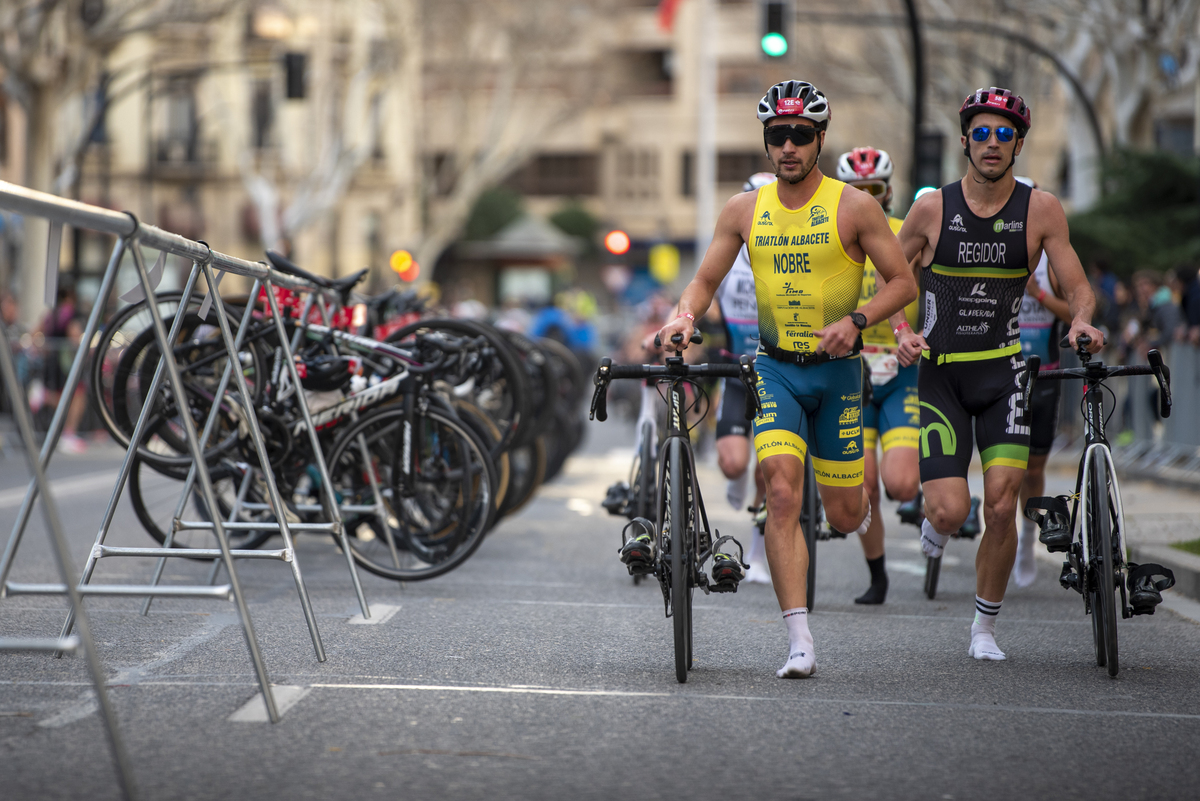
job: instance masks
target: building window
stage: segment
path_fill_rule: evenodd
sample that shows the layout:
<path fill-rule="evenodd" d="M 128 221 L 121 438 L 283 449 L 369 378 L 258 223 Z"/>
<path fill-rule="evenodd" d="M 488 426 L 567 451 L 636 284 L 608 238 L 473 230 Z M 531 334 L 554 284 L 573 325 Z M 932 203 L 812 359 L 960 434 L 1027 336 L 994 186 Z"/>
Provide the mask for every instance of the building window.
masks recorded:
<path fill-rule="evenodd" d="M 599 156 L 589 153 L 540 154 L 519 170 L 506 182 L 509 187 L 525 195 L 542 195 L 589 196 L 598 194 L 599 180 Z"/>
<path fill-rule="evenodd" d="M 694 195 L 695 171 L 695 166 L 694 153 L 690 151 L 684 151 L 681 155 L 680 192 L 681 196 L 690 197 Z"/>
<path fill-rule="evenodd" d="M 446 197 L 452 193 L 456 185 L 455 164 L 454 154 L 449 152 L 442 152 L 427 156 L 425 160 L 427 181 L 426 185 L 432 187 L 434 197 Z"/>
<path fill-rule="evenodd" d="M 717 155 L 717 182 L 721 184 L 742 184 L 753 174 L 759 172 L 774 172 L 764 153 L 760 151 L 748 151 L 744 152 L 722 152 Z"/>
<path fill-rule="evenodd" d="M 672 91 L 672 82 L 674 70 L 674 54 L 672 50 L 664 49 L 632 50 L 617 53 L 608 58 L 613 70 L 612 75 L 616 85 L 613 90 L 619 95 L 670 95 Z"/>
<path fill-rule="evenodd" d="M 163 132 L 158 144 L 158 162 L 189 163 L 200 160 L 198 133 L 198 120 L 195 96 L 195 79 L 190 75 L 169 77 L 166 85 L 162 102 Z"/>
<path fill-rule="evenodd" d="M 616 198 L 632 200 L 650 200 L 658 198 L 659 160 L 657 151 L 644 149 L 621 149 L 616 155 L 615 186 Z"/>

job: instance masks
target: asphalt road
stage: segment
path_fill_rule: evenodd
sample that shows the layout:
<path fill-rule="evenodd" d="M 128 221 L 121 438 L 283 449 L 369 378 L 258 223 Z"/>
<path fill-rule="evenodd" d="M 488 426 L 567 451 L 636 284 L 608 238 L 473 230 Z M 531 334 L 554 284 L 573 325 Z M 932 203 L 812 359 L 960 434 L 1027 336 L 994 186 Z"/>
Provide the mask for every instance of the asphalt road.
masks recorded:
<path fill-rule="evenodd" d="M 605 487 L 628 469 L 630 427 L 593 424 L 585 452 L 523 512 L 501 524 L 467 564 L 443 578 L 403 586 L 361 574 L 379 623 L 359 626 L 344 561 L 326 538 L 301 539 L 299 557 L 317 612 L 329 660 L 316 662 L 287 567 L 271 561 L 238 564 L 272 680 L 290 706 L 275 726 L 252 713 L 257 689 L 232 603 L 215 601 L 158 601 L 146 618 L 129 599 L 90 599 L 88 604 L 121 727 L 145 799 L 354 798 L 754 798 L 758 799 L 1189 798 L 1200 780 L 1200 625 L 1170 610 L 1120 623 L 1122 673 L 1115 681 L 1094 665 L 1089 621 L 1078 596 L 1061 589 L 1046 563 L 1032 589 L 1010 587 L 996 632 L 1009 661 L 985 664 L 967 657 L 974 591 L 972 542 L 951 542 L 936 602 L 921 595 L 923 568 L 914 530 L 886 514 L 891 590 L 886 606 L 865 609 L 851 603 L 868 581 L 859 546 L 853 541 L 820 544 L 814 632 L 819 671 L 808 681 L 780 681 L 773 674 L 787 655 L 786 633 L 771 589 L 747 584 L 737 594 L 696 597 L 695 667 L 686 686 L 674 681 L 670 628 L 656 583 L 635 587 L 616 558 L 620 522 L 598 508 Z M 0 652 L 0 798 L 118 798 L 114 775 L 82 660 Z M 92 542 L 118 458 L 111 450 L 56 461 L 60 501 L 78 564 Z M 65 606 L 57 598 L 19 597 L 0 600 L 0 635 L 50 636 L 58 632 Z M 35 525 L 22 547 L 13 580 L 55 580 L 43 532 Z M 25 478 L 20 454 L 0 459 L 0 531 L 8 535 Z M 711 516 L 722 533 L 748 534 L 748 518 L 729 509 L 714 470 L 706 468 L 703 481 Z M 147 581 L 151 561 L 102 561 L 97 580 Z M 150 545 L 124 502 L 109 542 Z M 169 582 L 201 581 L 206 566 L 173 559 Z"/>

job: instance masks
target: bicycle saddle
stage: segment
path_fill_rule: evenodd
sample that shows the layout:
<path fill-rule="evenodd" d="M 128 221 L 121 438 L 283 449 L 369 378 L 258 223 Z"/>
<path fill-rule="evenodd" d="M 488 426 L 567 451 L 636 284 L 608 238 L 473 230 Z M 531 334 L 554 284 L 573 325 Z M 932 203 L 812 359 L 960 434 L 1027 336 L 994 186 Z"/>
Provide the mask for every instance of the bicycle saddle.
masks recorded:
<path fill-rule="evenodd" d="M 304 270 L 279 253 L 273 250 L 266 250 L 267 258 L 271 265 L 280 271 L 293 276 L 307 280 L 321 287 L 335 291 L 345 295 L 369 273 L 369 268 L 365 268 L 355 273 L 340 279 L 332 279 L 310 273 Z"/>

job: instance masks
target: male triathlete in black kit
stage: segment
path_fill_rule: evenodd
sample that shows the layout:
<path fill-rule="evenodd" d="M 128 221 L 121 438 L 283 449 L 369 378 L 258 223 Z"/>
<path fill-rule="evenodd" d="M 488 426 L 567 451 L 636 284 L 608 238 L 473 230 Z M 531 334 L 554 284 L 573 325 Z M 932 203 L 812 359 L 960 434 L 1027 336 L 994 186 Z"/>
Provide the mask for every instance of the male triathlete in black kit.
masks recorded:
<path fill-rule="evenodd" d="M 948 538 L 967 518 L 970 501 L 967 479 L 973 436 L 977 439 L 984 472 L 984 535 L 978 548 L 976 613 L 969 654 L 977 659 L 1001 660 L 1006 657 L 995 643 L 994 628 L 1016 552 L 1015 507 L 1029 452 L 1029 428 L 1018 384 L 1023 370 L 1018 315 L 1030 272 L 1045 251 L 1067 299 L 1072 317 L 1069 337 L 1089 336 L 1093 353 L 1103 345 L 1103 335 L 1090 325 L 1095 299 L 1078 258 L 1070 244 L 1066 217 L 1056 197 L 1015 182 L 1011 171 L 1030 125 L 1030 112 L 1023 100 L 1001 88 L 974 91 L 960 107 L 962 144 L 969 163 L 966 177 L 916 201 L 898 235 L 906 256 L 918 271 L 926 293 L 924 334 L 900 331 L 898 353 L 902 365 L 920 359 L 918 389 L 921 412 L 920 467 L 926 514 L 921 541 L 925 554 L 938 557 Z"/>

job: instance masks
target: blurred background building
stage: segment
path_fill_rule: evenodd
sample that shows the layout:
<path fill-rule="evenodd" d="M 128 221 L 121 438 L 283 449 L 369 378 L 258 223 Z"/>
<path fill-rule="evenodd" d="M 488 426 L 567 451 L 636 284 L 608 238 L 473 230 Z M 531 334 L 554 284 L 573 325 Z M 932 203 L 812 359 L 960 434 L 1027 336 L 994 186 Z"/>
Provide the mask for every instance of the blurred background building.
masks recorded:
<path fill-rule="evenodd" d="M 751 173 L 767 168 L 754 104 L 770 85 L 786 78 L 807 78 L 828 93 L 834 113 L 820 167 L 831 175 L 838 153 L 866 143 L 889 151 L 896 163 L 897 214 L 905 212 L 914 193 L 914 91 L 910 8 L 920 20 L 924 68 L 921 178 L 932 185 L 963 173 L 956 109 L 976 86 L 1003 85 L 1023 95 L 1033 108 L 1034 128 L 1016 168 L 1081 213 L 1101 200 L 1107 154 L 1126 148 L 1193 156 L 1197 148 L 1198 0 L 919 0 L 784 0 L 158 0 L 0 1 L 4 81 L 0 101 L 0 178 L 134 213 L 141 219 L 255 260 L 267 246 L 285 250 L 309 270 L 335 276 L 371 266 L 375 288 L 394 282 L 387 254 L 406 247 L 451 299 L 475 298 L 488 305 L 547 302 L 565 287 L 584 287 L 608 304 L 686 280 L 693 268 L 697 220 L 708 221 Z M 0 222 L 0 279 L 24 298 L 27 317 L 38 314 L 46 229 L 5 216 Z M 62 263 L 85 301 L 94 292 L 111 243 L 84 231 L 64 236 Z M 713 189 L 703 192 L 701 107 L 713 103 Z M 613 228 L 629 233 L 629 251 L 611 255 L 599 242 Z M 716 67 L 711 87 L 703 87 L 703 62 Z M 654 246 L 668 267 L 649 271 Z"/>

